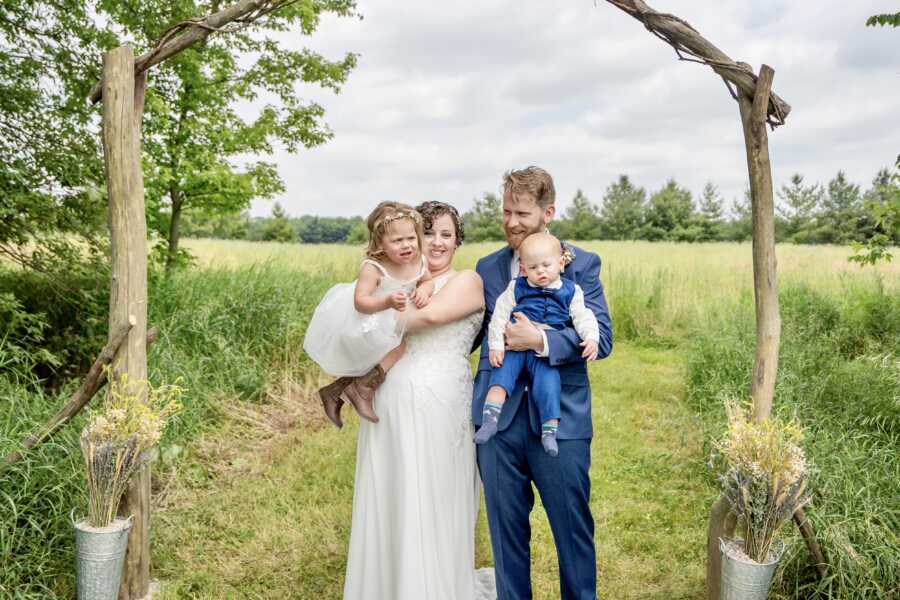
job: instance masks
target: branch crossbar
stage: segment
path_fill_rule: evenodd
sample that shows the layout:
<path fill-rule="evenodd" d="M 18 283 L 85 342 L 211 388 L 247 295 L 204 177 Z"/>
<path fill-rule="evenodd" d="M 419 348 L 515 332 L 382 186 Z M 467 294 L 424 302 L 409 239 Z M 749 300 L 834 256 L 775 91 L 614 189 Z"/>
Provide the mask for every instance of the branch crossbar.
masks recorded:
<path fill-rule="evenodd" d="M 708 65 L 723 78 L 733 98 L 737 99 L 739 93 L 753 99 L 757 86 L 757 77 L 749 64 L 735 61 L 704 37 L 686 21 L 674 15 L 656 11 L 641 0 L 605 0 L 638 20 L 654 35 L 673 47 L 679 59 Z M 772 91 L 766 107 L 766 120 L 773 127 L 783 125 L 792 107 Z"/>
<path fill-rule="evenodd" d="M 216 32 L 232 32 L 251 24 L 260 18 L 274 11 L 297 2 L 299 0 L 241 0 L 223 9 L 206 16 L 180 22 L 164 32 L 151 50 L 146 52 L 135 59 L 135 76 L 139 75 L 158 63 L 162 62 Z M 102 97 L 102 81 L 94 84 L 88 96 L 91 103 L 97 103 Z M 232 23 L 240 24 L 230 28 L 226 27 Z"/>

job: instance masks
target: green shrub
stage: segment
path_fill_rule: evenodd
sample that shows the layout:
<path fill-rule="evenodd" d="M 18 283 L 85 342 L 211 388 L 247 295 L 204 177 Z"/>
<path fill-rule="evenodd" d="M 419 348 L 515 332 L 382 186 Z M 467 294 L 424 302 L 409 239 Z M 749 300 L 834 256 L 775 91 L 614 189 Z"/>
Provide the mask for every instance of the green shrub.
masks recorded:
<path fill-rule="evenodd" d="M 16 332 L 6 342 L 15 344 L 18 339 L 20 348 L 30 352 L 30 370 L 41 380 L 44 387 L 56 388 L 69 379 L 87 371 L 97 353 L 106 341 L 109 305 L 109 273 L 103 270 L 73 269 L 71 273 L 58 273 L 46 274 L 34 271 L 11 270 L 0 266 L 0 295 L 7 300 L 0 303 L 0 315 L 17 307 L 19 312 L 32 320 L 39 320 L 39 326 Z M 7 374 L 1 365 L 0 374 Z"/>

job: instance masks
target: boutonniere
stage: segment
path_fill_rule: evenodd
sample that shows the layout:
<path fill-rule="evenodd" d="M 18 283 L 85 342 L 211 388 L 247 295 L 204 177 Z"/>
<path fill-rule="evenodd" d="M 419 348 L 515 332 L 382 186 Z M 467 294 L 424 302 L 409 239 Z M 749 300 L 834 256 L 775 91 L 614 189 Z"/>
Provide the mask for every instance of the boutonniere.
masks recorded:
<path fill-rule="evenodd" d="M 561 242 L 562 250 L 562 255 L 566 266 L 573 262 L 575 258 L 575 251 L 573 247 L 569 243 L 565 242 Z"/>

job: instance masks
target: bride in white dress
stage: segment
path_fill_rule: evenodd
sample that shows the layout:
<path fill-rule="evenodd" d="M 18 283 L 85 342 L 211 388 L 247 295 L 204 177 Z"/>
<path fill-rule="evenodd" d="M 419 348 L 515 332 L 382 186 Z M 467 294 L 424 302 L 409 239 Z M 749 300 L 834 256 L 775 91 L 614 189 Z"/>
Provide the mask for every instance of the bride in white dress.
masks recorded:
<path fill-rule="evenodd" d="M 474 569 L 474 532 L 479 492 L 471 418 L 472 376 L 468 359 L 474 338 L 481 327 L 484 301 L 481 280 L 473 271 L 455 272 L 451 267 L 452 257 L 463 236 L 455 209 L 446 204 L 430 202 L 419 207 L 425 218 L 425 254 L 437 289 L 428 306 L 409 315 L 409 334 L 404 354 L 388 372 L 375 397 L 375 409 L 379 417 L 378 424 L 360 420 L 351 533 L 343 600 L 486 600 L 495 598 L 492 571 Z"/>

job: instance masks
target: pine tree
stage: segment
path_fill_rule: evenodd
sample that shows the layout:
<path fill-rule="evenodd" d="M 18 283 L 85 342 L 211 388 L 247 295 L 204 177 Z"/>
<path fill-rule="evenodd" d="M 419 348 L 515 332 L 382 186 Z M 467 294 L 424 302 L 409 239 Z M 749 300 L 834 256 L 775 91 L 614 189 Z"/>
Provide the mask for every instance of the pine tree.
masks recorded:
<path fill-rule="evenodd" d="M 694 211 L 691 192 L 684 188 L 680 187 L 674 179 L 670 179 L 663 187 L 651 196 L 646 213 L 645 221 L 642 231 L 642 238 L 649 240 L 679 240 L 690 241 L 690 234 L 689 229 Z"/>
<path fill-rule="evenodd" d="M 816 239 L 815 217 L 821 206 L 823 199 L 824 191 L 820 185 L 816 184 L 808 186 L 803 185 L 803 176 L 796 172 L 791 178 L 791 185 L 782 185 L 777 197 L 782 201 L 776 208 L 779 215 L 783 221 L 787 239 L 795 243 L 814 243 Z"/>
<path fill-rule="evenodd" d="M 742 200 L 734 199 L 731 206 L 731 217 L 728 221 L 725 228 L 725 238 L 731 241 L 745 241 L 751 239 L 752 235 L 752 217 L 751 194 L 749 188 L 746 188 Z"/>
<path fill-rule="evenodd" d="M 860 240 L 859 223 L 862 218 L 862 200 L 859 186 L 848 181 L 843 171 L 839 171 L 835 177 L 828 183 L 827 191 L 822 204 L 822 210 L 818 219 L 825 243 L 846 244 Z"/>
<path fill-rule="evenodd" d="M 466 238 L 471 241 L 495 241 L 504 240 L 505 236 L 502 226 L 502 207 L 500 199 L 495 193 L 485 193 L 482 199 L 476 199 L 472 209 L 463 214 L 463 221 L 466 232 Z"/>
<path fill-rule="evenodd" d="M 583 194 L 582 190 L 578 189 L 571 204 L 566 210 L 562 218 L 552 223 L 551 230 L 558 238 L 572 240 L 587 240 L 598 239 L 601 234 L 599 208 Z"/>
<path fill-rule="evenodd" d="M 634 240 L 640 237 L 646 205 L 646 192 L 643 188 L 634 186 L 627 175 L 621 174 L 616 182 L 607 187 L 600 212 L 600 223 L 601 235 L 602 239 L 623 240 Z"/>
<path fill-rule="evenodd" d="M 721 240 L 724 233 L 723 205 L 723 201 L 716 186 L 711 182 L 707 182 L 705 186 L 699 202 L 699 211 L 696 220 L 697 225 L 700 231 L 697 241 L 714 241 Z"/>
<path fill-rule="evenodd" d="M 296 241 L 297 235 L 295 230 L 282 206 L 276 202 L 273 207 L 271 218 L 265 224 L 262 235 L 263 240 L 270 241 L 291 242 Z"/>

